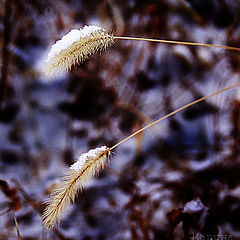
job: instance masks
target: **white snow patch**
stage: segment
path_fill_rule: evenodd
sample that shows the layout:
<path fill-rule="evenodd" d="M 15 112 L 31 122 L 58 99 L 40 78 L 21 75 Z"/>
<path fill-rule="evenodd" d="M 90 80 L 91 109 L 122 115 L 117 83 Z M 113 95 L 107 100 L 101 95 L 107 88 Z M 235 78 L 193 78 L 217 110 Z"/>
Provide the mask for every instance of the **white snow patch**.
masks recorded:
<path fill-rule="evenodd" d="M 93 33 L 98 31 L 102 31 L 104 32 L 106 31 L 102 28 L 97 26 L 89 26 L 87 25 L 85 26 L 79 30 L 77 29 L 73 29 L 68 33 L 61 39 L 56 42 L 52 47 L 49 53 L 48 52 L 48 57 L 47 61 L 49 61 L 52 59 L 62 51 L 70 47 L 73 43 L 78 41 L 82 38 L 88 36 L 89 36 Z"/>
<path fill-rule="evenodd" d="M 70 169 L 73 170 L 77 171 L 81 170 L 84 165 L 88 160 L 90 158 L 95 158 L 99 157 L 102 153 L 108 150 L 109 149 L 105 146 L 102 146 L 102 147 L 90 150 L 87 152 L 80 155 L 75 163 L 70 166 Z M 106 155 L 102 156 L 106 158 Z"/>
<path fill-rule="evenodd" d="M 169 172 L 166 172 L 166 174 L 164 176 L 167 181 L 180 181 L 182 179 L 183 175 L 181 172 L 177 171 L 173 171 Z"/>
<path fill-rule="evenodd" d="M 181 45 L 176 45 L 172 47 L 174 48 L 173 49 L 172 51 L 176 54 L 178 54 L 184 56 L 186 58 L 187 58 L 188 61 L 192 61 L 192 55 L 189 47 Z"/>
<path fill-rule="evenodd" d="M 182 212 L 187 213 L 192 213 L 201 211 L 205 209 L 205 208 L 200 199 L 196 199 L 198 200 L 193 200 L 185 204 L 187 205 L 184 206 L 184 211 Z"/>

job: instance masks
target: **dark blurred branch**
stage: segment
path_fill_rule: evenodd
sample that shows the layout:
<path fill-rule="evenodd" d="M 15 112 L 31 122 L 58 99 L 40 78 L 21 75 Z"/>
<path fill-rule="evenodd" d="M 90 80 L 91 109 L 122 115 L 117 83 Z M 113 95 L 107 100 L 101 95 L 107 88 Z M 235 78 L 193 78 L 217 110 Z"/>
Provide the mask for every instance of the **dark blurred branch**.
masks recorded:
<path fill-rule="evenodd" d="M 9 208 L 5 210 L 0 213 L 0 217 L 11 211 L 11 209 Z"/>
<path fill-rule="evenodd" d="M 233 107 L 231 117 L 232 117 L 231 121 L 232 125 L 232 133 L 231 133 L 233 141 L 232 148 L 232 152 L 230 158 L 234 161 L 238 162 L 240 158 L 240 102 L 236 100 L 233 103 Z"/>
<path fill-rule="evenodd" d="M 42 210 L 43 210 L 41 205 L 30 197 L 29 195 L 23 188 L 20 184 L 17 179 L 13 179 L 13 181 L 15 184 L 17 188 L 22 194 L 25 199 L 40 216 L 41 216 Z M 72 240 L 72 238 L 68 238 L 63 235 L 55 226 L 53 229 L 53 231 L 60 240 Z"/>
<path fill-rule="evenodd" d="M 7 77 L 9 61 L 9 50 L 8 48 L 11 36 L 11 21 L 10 23 L 12 8 L 11 10 L 12 0 L 5 0 L 4 14 L 3 23 L 3 37 L 2 56 L 2 67 L 1 72 L 0 91 L 0 108 L 2 105 L 2 103 L 6 94 L 7 88 Z"/>
<path fill-rule="evenodd" d="M 11 188 L 7 182 L 5 180 L 1 179 L 0 180 L 0 189 L 3 193 L 11 202 L 9 204 L 9 209 L 5 211 L 8 211 L 12 209 L 12 210 L 17 211 L 21 208 L 21 204 L 19 196 L 17 194 L 17 189 L 15 188 Z M 0 214 L 1 216 L 2 214 L 2 213 Z M 4 215 L 4 212 L 3 213 Z"/>
<path fill-rule="evenodd" d="M 129 218 L 131 230 L 132 237 L 135 239 L 135 238 L 140 239 L 147 240 L 151 239 L 151 236 L 153 232 L 149 220 L 142 212 L 142 204 L 143 204 L 149 199 L 149 195 L 140 195 L 137 193 L 133 195 L 129 202 L 125 205 L 125 208 L 129 210 Z M 141 233 L 140 235 L 137 233 Z"/>

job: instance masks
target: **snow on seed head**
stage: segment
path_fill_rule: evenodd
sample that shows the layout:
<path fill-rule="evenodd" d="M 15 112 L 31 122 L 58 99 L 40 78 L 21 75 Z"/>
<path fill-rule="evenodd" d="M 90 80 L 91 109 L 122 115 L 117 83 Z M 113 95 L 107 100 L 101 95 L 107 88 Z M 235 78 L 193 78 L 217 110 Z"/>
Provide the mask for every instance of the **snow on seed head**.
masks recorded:
<path fill-rule="evenodd" d="M 83 167 L 87 162 L 88 161 L 94 159 L 98 159 L 100 155 L 107 151 L 109 149 L 105 146 L 102 146 L 102 147 L 94 149 L 91 150 L 86 153 L 81 154 L 78 158 L 76 162 L 70 166 L 70 169 L 73 170 L 78 171 L 82 169 Z M 106 157 L 105 155 L 102 157 Z"/>
<path fill-rule="evenodd" d="M 109 46 L 110 46 L 114 43 L 112 35 L 106 32 L 103 28 L 96 26 L 87 26 L 87 25 L 80 29 L 81 30 L 75 29 L 72 30 L 61 39 L 56 42 L 51 48 L 48 54 L 45 66 L 45 74 L 50 75 L 56 76 L 55 75 L 63 73 L 69 70 L 73 65 L 81 63 L 85 60 L 91 55 L 97 52 L 105 50 Z"/>

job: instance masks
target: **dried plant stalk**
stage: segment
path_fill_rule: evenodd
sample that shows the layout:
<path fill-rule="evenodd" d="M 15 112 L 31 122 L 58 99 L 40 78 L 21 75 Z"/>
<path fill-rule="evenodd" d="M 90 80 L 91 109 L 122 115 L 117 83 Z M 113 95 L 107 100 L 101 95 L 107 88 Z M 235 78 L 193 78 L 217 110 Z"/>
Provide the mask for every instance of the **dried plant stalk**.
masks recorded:
<path fill-rule="evenodd" d="M 209 95 L 196 100 L 160 118 L 137 131 L 122 140 L 110 148 L 105 146 L 91 150 L 88 152 L 81 155 L 76 163 L 71 166 L 69 172 L 62 179 L 46 202 L 47 206 L 43 214 L 43 223 L 46 228 L 53 228 L 55 224 L 59 222 L 62 214 L 68 205 L 75 200 L 77 193 L 82 190 L 88 180 L 97 174 L 106 164 L 110 151 L 129 139 L 142 132 L 148 128 L 169 117 L 195 104 L 205 100 L 220 93 L 240 86 L 240 83 L 227 87 Z M 86 26 L 79 30 L 73 30 L 53 45 L 51 50 L 49 53 L 46 68 L 46 72 L 49 74 L 54 74 L 58 72 L 63 72 L 69 70 L 73 64 L 80 63 L 88 58 L 93 53 L 104 50 L 114 43 L 114 39 L 135 40 L 177 44 L 186 45 L 210 47 L 223 48 L 229 50 L 240 51 L 240 48 L 207 44 L 196 43 L 164 40 L 140 38 L 124 37 L 113 36 L 100 27 L 92 26 Z"/>
<path fill-rule="evenodd" d="M 78 158 L 77 162 L 73 164 L 70 168 L 69 172 L 63 177 L 58 185 L 49 198 L 46 202 L 47 206 L 43 214 L 43 220 L 44 227 L 48 229 L 54 227 L 56 223 L 59 223 L 61 216 L 63 212 L 70 203 L 73 202 L 79 190 L 82 190 L 88 180 L 97 174 L 104 167 L 107 162 L 108 156 L 112 150 L 129 139 L 133 137 L 156 124 L 161 121 L 185 109 L 209 98 L 217 95 L 223 92 L 227 91 L 236 87 L 240 87 L 240 83 L 236 83 L 235 85 L 232 85 L 206 96 L 198 99 L 162 117 L 140 129 L 129 136 L 120 141 L 116 144 L 110 148 L 105 146 L 91 150 L 88 152 L 83 154 Z"/>
<path fill-rule="evenodd" d="M 75 198 L 79 191 L 81 191 L 88 181 L 90 179 L 94 176 L 98 174 L 101 169 L 107 164 L 108 156 L 110 153 L 110 149 L 105 146 L 94 149 L 88 152 L 83 154 L 78 158 L 77 162 L 73 164 L 67 174 L 61 179 L 59 184 L 58 184 L 48 200 L 45 202 L 47 206 L 43 214 L 43 223 L 45 228 L 53 228 L 56 223 L 59 223 L 63 212 L 65 211 L 67 206 L 69 206 L 71 202 L 74 202 Z"/>
<path fill-rule="evenodd" d="M 230 46 L 226 46 L 209 44 L 188 42 L 177 41 L 156 39 L 142 38 L 119 36 L 114 36 L 102 28 L 97 26 L 87 26 L 87 25 L 79 30 L 77 29 L 73 29 L 60 40 L 55 43 L 52 47 L 48 55 L 46 62 L 44 71 L 47 75 L 54 76 L 66 72 L 70 69 L 72 65 L 79 64 L 86 60 L 89 56 L 97 52 L 105 50 L 109 46 L 113 45 L 115 39 L 124 40 L 132 40 L 154 42 L 160 43 L 175 44 L 194 46 L 208 47 L 221 48 L 234 51 L 240 51 L 240 48 Z"/>
<path fill-rule="evenodd" d="M 15 224 L 18 238 L 18 240 L 22 240 L 20 233 L 19 227 L 15 212 L 16 211 L 12 210 Z"/>

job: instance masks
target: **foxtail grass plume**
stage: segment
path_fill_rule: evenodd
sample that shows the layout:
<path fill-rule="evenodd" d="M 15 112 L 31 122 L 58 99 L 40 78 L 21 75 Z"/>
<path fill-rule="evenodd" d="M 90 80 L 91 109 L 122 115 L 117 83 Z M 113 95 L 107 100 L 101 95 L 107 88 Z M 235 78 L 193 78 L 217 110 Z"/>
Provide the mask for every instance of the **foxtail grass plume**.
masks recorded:
<path fill-rule="evenodd" d="M 46 74 L 51 77 L 66 72 L 71 69 L 72 65 L 80 64 L 84 61 L 91 55 L 97 52 L 100 52 L 104 50 L 108 47 L 114 44 L 114 39 L 123 40 L 132 40 L 152 42 L 171 44 L 176 44 L 192 46 L 208 47 L 221 48 L 234 51 L 240 51 L 240 48 L 230 46 L 226 46 L 209 44 L 188 42 L 169 40 L 154 39 L 133 37 L 119 36 L 115 36 L 109 33 L 101 27 L 95 26 L 87 26 L 87 25 L 80 29 L 73 29 L 60 40 L 57 41 L 52 47 L 48 55 L 45 65 L 44 70 Z"/>
<path fill-rule="evenodd" d="M 43 224 L 45 228 L 49 229 L 53 228 L 56 224 L 60 222 L 62 214 L 70 204 L 72 202 L 74 202 L 75 198 L 79 191 L 81 191 L 88 181 L 90 179 L 94 176 L 98 174 L 101 169 L 107 164 L 108 156 L 110 154 L 110 150 L 107 146 L 102 146 L 102 147 L 94 149 L 80 155 L 78 159 L 70 168 L 68 172 L 60 181 L 57 185 L 55 189 L 50 196 L 45 202 L 47 206 L 44 211 L 43 216 Z"/>
<path fill-rule="evenodd" d="M 51 48 L 46 61 L 44 70 L 47 75 L 54 76 L 66 72 L 70 69 L 72 65 L 79 64 L 85 60 L 91 55 L 97 52 L 101 52 L 114 43 L 113 35 L 110 34 L 102 28 L 97 26 L 87 26 L 87 25 L 82 28 L 78 30 L 79 29 L 74 29 L 65 35 L 62 39 L 57 41 Z"/>
<path fill-rule="evenodd" d="M 109 148 L 105 146 L 91 150 L 79 156 L 78 160 L 71 166 L 67 174 L 61 179 L 59 184 L 58 184 L 48 200 L 45 202 L 47 206 L 43 214 L 43 223 L 45 228 L 49 229 L 54 227 L 61 219 L 62 214 L 68 205 L 75 200 L 77 193 L 82 190 L 88 180 L 97 174 L 107 164 L 108 157 L 111 151 L 115 148 L 129 139 L 144 131 L 149 128 L 163 120 L 168 118 L 183 110 L 192 106 L 209 98 L 217 95 L 221 93 L 240 86 L 240 82 L 235 84 L 219 90 L 215 92 L 203 97 L 196 100 L 179 108 L 172 112 L 150 123 L 144 127 L 138 130 Z"/>

